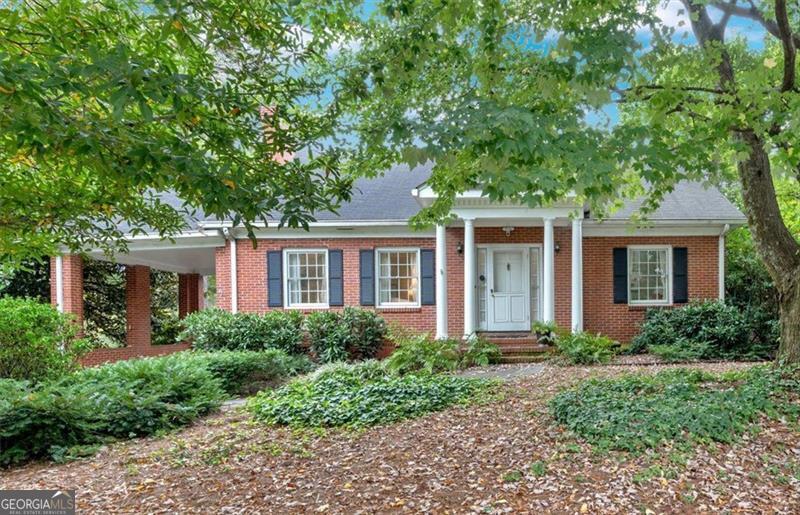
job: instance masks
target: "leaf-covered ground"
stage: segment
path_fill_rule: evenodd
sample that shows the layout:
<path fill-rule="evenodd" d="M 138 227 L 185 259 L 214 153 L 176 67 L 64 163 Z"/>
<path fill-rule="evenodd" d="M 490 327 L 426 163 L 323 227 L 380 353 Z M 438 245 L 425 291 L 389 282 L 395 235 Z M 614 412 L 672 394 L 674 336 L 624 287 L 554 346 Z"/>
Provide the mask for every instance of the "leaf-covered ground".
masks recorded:
<path fill-rule="evenodd" d="M 363 513 L 382 512 L 552 512 L 593 513 L 762 512 L 793 513 L 800 507 L 800 433 L 778 421 L 763 421 L 763 430 L 749 433 L 737 444 L 709 446 L 688 454 L 667 449 L 639 456 L 616 453 L 600 455 L 561 432 L 547 412 L 546 401 L 557 391 L 589 376 L 610 376 L 629 371 L 655 372 L 667 366 L 545 368 L 542 374 L 503 386 L 503 397 L 487 404 L 449 410 L 399 424 L 356 432 L 300 433 L 253 424 L 245 412 L 238 410 L 219 414 L 169 436 L 114 444 L 91 458 L 63 465 L 40 463 L 0 472 L 0 488 L 76 488 L 79 509 L 88 512 L 227 512 L 232 513 L 319 512 Z M 701 365 L 711 372 L 749 366 L 745 364 L 720 363 Z"/>

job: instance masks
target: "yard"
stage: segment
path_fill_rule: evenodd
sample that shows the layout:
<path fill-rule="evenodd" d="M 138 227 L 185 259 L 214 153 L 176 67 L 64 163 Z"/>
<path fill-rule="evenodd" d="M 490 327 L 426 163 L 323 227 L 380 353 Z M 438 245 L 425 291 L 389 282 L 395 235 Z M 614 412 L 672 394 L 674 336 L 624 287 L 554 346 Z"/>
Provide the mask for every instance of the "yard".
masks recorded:
<path fill-rule="evenodd" d="M 635 455 L 616 451 L 600 452 L 564 432 L 548 412 L 547 401 L 557 392 L 589 377 L 610 377 L 633 371 L 651 374 L 673 366 L 546 367 L 537 375 L 504 384 L 497 396 L 487 402 L 454 408 L 396 424 L 360 430 L 289 430 L 253 422 L 249 413 L 240 409 L 226 410 L 166 436 L 132 440 L 111 445 L 94 456 L 62 465 L 38 462 L 2 472 L 0 488 L 75 488 L 79 509 L 94 512 L 222 512 L 339 512 L 430 511 L 434 512 L 507 511 L 603 513 L 608 512 L 682 512 L 686 511 L 793 512 L 800 501 L 800 437 L 795 428 L 779 419 L 762 419 L 760 431 L 747 430 L 737 443 L 696 446 L 690 451 L 667 447 Z M 696 365 L 713 373 L 749 367 L 745 362 Z"/>

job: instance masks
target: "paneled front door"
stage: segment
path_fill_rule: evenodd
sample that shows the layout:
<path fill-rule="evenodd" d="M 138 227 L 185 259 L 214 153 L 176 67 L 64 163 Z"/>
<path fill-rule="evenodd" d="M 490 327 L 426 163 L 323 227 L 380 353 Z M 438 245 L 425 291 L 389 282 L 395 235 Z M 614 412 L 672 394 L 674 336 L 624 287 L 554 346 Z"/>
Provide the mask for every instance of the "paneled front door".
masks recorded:
<path fill-rule="evenodd" d="M 525 331 L 530 329 L 530 253 L 528 248 L 489 248 L 487 253 L 488 287 L 488 331 Z"/>

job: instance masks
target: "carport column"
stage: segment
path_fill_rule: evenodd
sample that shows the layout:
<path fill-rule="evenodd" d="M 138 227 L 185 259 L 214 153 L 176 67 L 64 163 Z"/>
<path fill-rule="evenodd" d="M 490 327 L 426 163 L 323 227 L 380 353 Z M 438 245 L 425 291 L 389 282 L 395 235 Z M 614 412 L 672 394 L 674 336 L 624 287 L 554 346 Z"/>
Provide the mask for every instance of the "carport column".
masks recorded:
<path fill-rule="evenodd" d="M 149 346 L 151 343 L 150 268 L 146 266 L 126 266 L 126 305 L 127 333 L 126 342 L 129 347 L 136 347 Z"/>
<path fill-rule="evenodd" d="M 436 225 L 436 254 L 435 258 L 436 274 L 435 280 L 436 290 L 436 338 L 439 339 L 447 338 L 448 334 L 447 307 L 447 264 L 446 227 L 443 225 Z"/>
<path fill-rule="evenodd" d="M 544 237 L 543 260 L 543 272 L 542 289 L 543 305 L 542 314 L 544 322 L 550 322 L 554 321 L 554 250 L 554 239 L 553 218 L 544 218 Z"/>
<path fill-rule="evenodd" d="M 83 259 L 77 255 L 65 255 L 51 258 L 50 263 L 50 283 L 51 303 L 60 312 L 69 313 L 74 316 L 81 330 L 83 326 L 84 305 L 83 300 Z"/>
<path fill-rule="evenodd" d="M 476 292 L 476 254 L 474 230 L 474 219 L 470 219 L 464 218 L 464 258 L 465 262 L 464 267 L 464 337 L 468 338 L 472 337 L 475 331 L 475 314 L 476 310 L 475 306 Z"/>
<path fill-rule="evenodd" d="M 179 283 L 178 287 L 179 309 L 179 318 L 183 319 L 187 315 L 200 310 L 200 299 L 202 290 L 201 275 L 192 273 L 190 274 L 178 274 Z"/>
<path fill-rule="evenodd" d="M 572 222 L 572 252 L 571 275 L 571 323 L 573 332 L 580 332 L 583 328 L 583 292 L 582 269 L 582 218 L 575 218 Z"/>

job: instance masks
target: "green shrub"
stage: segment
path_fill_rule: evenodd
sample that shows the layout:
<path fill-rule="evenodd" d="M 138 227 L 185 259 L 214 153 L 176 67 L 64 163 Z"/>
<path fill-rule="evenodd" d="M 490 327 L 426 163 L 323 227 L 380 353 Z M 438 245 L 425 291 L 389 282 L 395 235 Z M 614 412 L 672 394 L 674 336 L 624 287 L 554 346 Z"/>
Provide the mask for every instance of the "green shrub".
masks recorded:
<path fill-rule="evenodd" d="M 57 380 L 44 382 L 36 386 L 26 382 L 0 381 L 0 464 L 6 465 L 36 458 L 66 456 L 68 447 L 92 445 L 113 439 L 147 435 L 184 425 L 217 407 L 226 396 L 219 379 L 189 356 L 180 353 L 170 356 L 130 360 L 78 371 Z"/>
<path fill-rule="evenodd" d="M 306 356 L 293 356 L 280 349 L 269 349 L 264 351 L 223 351 L 186 353 L 185 359 L 189 359 L 210 371 L 213 376 L 220 380 L 223 389 L 230 395 L 246 395 L 262 389 L 286 378 L 311 371 L 314 365 Z"/>
<path fill-rule="evenodd" d="M 343 323 L 348 329 L 350 336 L 348 347 L 351 359 L 360 360 L 375 358 L 387 335 L 387 325 L 384 319 L 372 310 L 363 309 L 352 307 L 346 307 L 342 312 L 341 318 Z"/>
<path fill-rule="evenodd" d="M 592 364 L 607 363 L 614 356 L 615 352 L 616 342 L 605 336 L 598 334 L 593 334 L 586 332 L 580 332 L 576 333 L 568 333 L 563 335 L 558 338 L 556 344 L 559 352 L 572 364 Z"/>
<path fill-rule="evenodd" d="M 462 353 L 460 363 L 461 368 L 467 368 L 473 366 L 485 366 L 499 362 L 502 355 L 500 348 L 496 345 L 483 338 L 477 337 L 469 340 L 466 347 Z"/>
<path fill-rule="evenodd" d="M 698 342 L 683 338 L 678 338 L 672 344 L 656 345 L 649 345 L 648 351 L 668 362 L 689 362 L 702 360 L 706 356 L 710 355 L 710 345 L 705 342 Z"/>
<path fill-rule="evenodd" d="M 763 414 L 775 414 L 793 409 L 786 395 L 800 386 L 796 370 L 778 369 L 764 366 L 718 376 L 691 369 L 668 370 L 652 376 L 642 375 L 629 375 L 621 378 L 585 381 L 576 387 L 558 394 L 550 402 L 550 410 L 555 419 L 582 438 L 602 449 L 617 449 L 637 452 L 656 447 L 665 442 L 688 443 L 731 442 Z"/>
<path fill-rule="evenodd" d="M 397 377 L 381 373 L 377 364 L 368 362 L 367 364 L 339 365 L 319 372 L 311 377 L 297 379 L 277 390 L 261 392 L 247 405 L 257 419 L 272 425 L 287 425 L 297 427 L 335 427 L 340 426 L 361 427 L 389 423 L 444 409 L 452 405 L 466 402 L 492 384 L 485 381 L 447 376 L 422 376 L 412 375 Z"/>
<path fill-rule="evenodd" d="M 208 309 L 192 313 L 184 319 L 185 331 L 180 335 L 180 339 L 191 340 L 195 349 L 211 351 L 220 350 L 261 350 L 275 348 L 291 353 L 298 352 L 303 339 L 302 325 L 303 318 L 301 313 L 294 311 L 271 311 L 263 315 L 248 313 L 232 313 L 218 309 Z"/>
<path fill-rule="evenodd" d="M 410 373 L 424 373 L 431 374 L 456 370 L 461 362 L 460 348 L 460 341 L 453 339 L 432 339 L 426 334 L 399 334 L 395 331 L 392 336 L 396 347 L 392 354 L 386 359 L 387 370 L 398 375 L 404 375 Z"/>
<path fill-rule="evenodd" d="M 739 309 L 746 321 L 752 336 L 753 353 L 757 355 L 772 357 L 776 351 L 779 339 L 779 295 L 765 266 L 756 251 L 748 227 L 742 227 L 731 231 L 726 237 L 725 292 L 725 303 Z M 779 201 L 783 204 L 797 206 L 796 197 L 787 190 L 782 198 L 779 190 Z"/>
<path fill-rule="evenodd" d="M 119 438 L 149 435 L 159 431 L 172 429 L 186 424 L 217 407 L 226 396 L 220 381 L 208 370 L 179 353 L 171 356 L 127 360 L 92 368 L 83 369 L 57 382 L 54 386 L 78 389 L 78 393 L 88 399 L 101 433 Z"/>
<path fill-rule="evenodd" d="M 387 329 L 385 321 L 378 315 L 374 311 L 346 306 L 342 312 L 326 311 L 320 311 L 312 313 L 306 318 L 305 327 L 308 333 L 312 350 L 321 362 L 330 363 L 339 361 L 369 359 L 375 357 L 386 336 Z"/>
<path fill-rule="evenodd" d="M 350 340 L 349 328 L 341 322 L 341 316 L 338 312 L 328 311 L 316 311 L 307 316 L 305 323 L 305 327 L 308 333 L 311 349 L 322 363 L 330 363 L 340 361 L 346 361 L 349 357 L 348 347 Z"/>
<path fill-rule="evenodd" d="M 86 340 L 74 340 L 79 328 L 69 316 L 59 312 L 49 304 L 44 304 L 31 299 L 5 297 L 0 299 L 0 377 L 36 381 L 57 377 L 75 368 L 79 357 L 89 350 Z"/>
<path fill-rule="evenodd" d="M 99 427 L 94 410 L 89 399 L 83 395 L 79 388 L 73 387 L 55 386 L 44 383 L 36 387 L 28 382 L 4 379 L 0 379 L 0 466 L 6 466 L 37 458 L 62 454 L 64 449 L 87 442 L 96 442 L 100 440 Z"/>
<path fill-rule="evenodd" d="M 649 309 L 646 315 L 639 334 L 632 341 L 629 352 L 635 353 L 647 350 L 676 359 L 682 355 L 686 355 L 691 359 L 724 359 L 767 358 L 775 348 L 771 345 L 765 345 L 759 336 L 754 333 L 751 323 L 740 310 L 733 306 L 717 301 L 704 301 L 690 304 L 681 308 L 669 309 Z M 665 347 L 676 347 L 669 350 Z"/>

